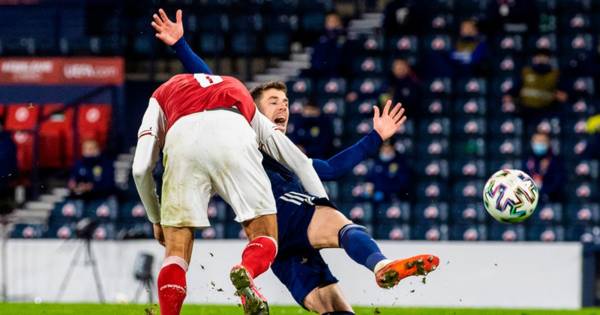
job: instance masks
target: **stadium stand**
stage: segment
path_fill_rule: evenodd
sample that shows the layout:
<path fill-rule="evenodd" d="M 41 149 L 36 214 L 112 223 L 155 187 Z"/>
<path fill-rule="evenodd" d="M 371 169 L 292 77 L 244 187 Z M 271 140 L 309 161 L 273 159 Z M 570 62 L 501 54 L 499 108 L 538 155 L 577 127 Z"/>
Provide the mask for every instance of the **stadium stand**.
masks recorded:
<path fill-rule="evenodd" d="M 165 8 L 172 13 L 176 7 L 184 9 L 186 37 L 198 54 L 207 58 L 281 58 L 279 70 L 254 76 L 253 80 L 284 79 L 287 83 L 291 114 L 290 137 L 309 143 L 320 136 L 306 129 L 314 126 L 303 117 L 304 106 L 309 102 L 320 108 L 320 131 L 332 132 L 333 151 L 338 151 L 370 131 L 371 105 L 381 103 L 382 95 L 396 96 L 392 76 L 393 61 L 400 58 L 410 65 L 414 91 L 400 91 L 398 95 L 414 93 L 415 106 L 407 113 L 410 119 L 391 143 L 400 161 L 384 164 L 377 155 L 356 167 L 352 175 L 327 186 L 345 214 L 369 228 L 377 238 L 394 240 L 543 241 L 599 241 L 600 216 L 599 163 L 586 153 L 600 148 L 588 148 L 587 118 L 598 113 L 599 37 L 594 32 L 599 26 L 600 6 L 587 7 L 588 1 L 536 1 L 534 8 L 525 8 L 510 19 L 497 16 L 496 1 L 423 1 L 407 24 L 389 22 L 390 12 L 401 7 L 404 1 L 391 1 L 384 13 L 360 13 L 349 18 L 344 34 L 338 38 L 345 56 L 326 56 L 343 62 L 340 71 L 333 74 L 311 71 L 308 56 L 324 31 L 325 13 L 335 7 L 334 2 L 325 0 L 246 1 L 224 0 L 170 1 Z M 108 4 L 80 5 L 78 1 L 65 1 L 62 6 L 40 3 L 27 7 L 5 6 L 0 9 L 0 51 L 3 56 L 123 56 L 145 60 L 174 60 L 172 53 L 157 42 L 149 25 L 151 15 L 158 6 L 141 6 L 132 1 L 107 11 Z M 0 98 L 0 117 L 17 144 L 19 168 L 24 175 L 31 170 L 34 154 L 33 131 L 39 132 L 40 168 L 68 170 L 76 156 L 73 135 L 97 140 L 104 149 L 119 138 L 111 129 L 134 130 L 139 120 L 131 118 L 127 123 L 135 126 L 115 126 L 124 121 L 113 119 L 123 104 L 90 103 L 63 110 L 61 104 L 11 104 Z M 541 202 L 535 215 L 525 223 L 511 226 L 496 223 L 486 214 L 480 201 L 486 178 L 500 168 L 522 168 L 531 151 L 529 138 L 536 131 L 552 134 L 552 151 L 565 161 L 568 176 L 564 202 Z M 11 235 L 18 238 L 74 238 L 74 224 L 83 217 L 92 217 L 100 222 L 93 235 L 97 239 L 149 238 L 153 234 L 129 176 L 130 142 L 119 149 L 115 161 L 115 192 L 110 198 L 86 202 L 63 194 L 51 208 L 47 221 L 34 224 L 18 224 Z M 519 113 L 518 101 L 503 98 L 519 80 L 523 67 L 530 64 L 532 56 L 542 47 L 552 53 L 551 64 L 561 70 L 561 84 L 568 96 L 553 115 L 535 124 L 527 124 Z M 479 19 L 490 51 L 480 73 L 464 76 L 451 73 L 427 76 L 432 54 L 447 56 L 459 40 L 459 22 L 470 17 Z M 214 227 L 197 232 L 197 238 L 244 238 L 229 208 L 223 201 L 215 199 L 208 210 Z M 370 175 L 374 171 L 399 181 L 396 173 L 406 169 L 411 182 L 398 194 L 382 195 Z M 518 15 L 533 9 L 542 13 L 539 22 L 523 21 Z M 240 14 L 223 14 L 244 3 Z M 100 10 L 92 21 L 86 13 L 90 10 Z M 294 44 L 310 48 L 299 53 Z M 495 22 L 502 26 L 492 30 L 487 25 Z M 145 100 L 139 98 L 135 106 L 143 107 Z M 422 25 L 416 22 L 424 14 Z M 39 116 L 50 116 L 42 122 Z"/>

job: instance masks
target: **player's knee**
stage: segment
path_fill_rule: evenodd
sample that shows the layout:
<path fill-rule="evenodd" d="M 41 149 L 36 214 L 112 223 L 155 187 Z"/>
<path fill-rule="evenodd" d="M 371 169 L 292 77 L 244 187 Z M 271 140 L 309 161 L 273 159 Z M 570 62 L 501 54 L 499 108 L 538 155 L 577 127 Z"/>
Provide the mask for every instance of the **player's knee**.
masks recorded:
<path fill-rule="evenodd" d="M 320 293 L 318 288 L 316 288 L 308 294 L 304 300 L 304 307 L 313 312 L 321 314 L 333 311 L 333 305 L 327 305 L 326 300 L 325 301 Z"/>

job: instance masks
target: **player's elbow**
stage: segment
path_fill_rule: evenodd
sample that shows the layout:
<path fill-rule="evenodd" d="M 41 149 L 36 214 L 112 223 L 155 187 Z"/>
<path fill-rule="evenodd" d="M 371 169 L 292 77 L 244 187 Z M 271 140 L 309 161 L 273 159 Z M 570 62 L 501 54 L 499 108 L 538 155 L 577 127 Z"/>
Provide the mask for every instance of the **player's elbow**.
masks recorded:
<path fill-rule="evenodd" d="M 134 162 L 132 166 L 132 173 L 133 177 L 136 182 L 141 182 L 144 178 L 148 174 L 151 172 L 150 165 L 147 163 L 143 163 L 137 160 L 134 160 Z"/>

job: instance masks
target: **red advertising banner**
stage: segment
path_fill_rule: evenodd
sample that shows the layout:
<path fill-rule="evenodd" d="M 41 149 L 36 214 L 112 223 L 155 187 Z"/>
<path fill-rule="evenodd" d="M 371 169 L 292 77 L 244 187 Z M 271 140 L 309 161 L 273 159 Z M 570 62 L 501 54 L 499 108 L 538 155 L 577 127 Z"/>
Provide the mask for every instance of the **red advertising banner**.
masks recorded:
<path fill-rule="evenodd" d="M 117 57 L 112 57 L 108 58 L 0 58 L 0 84 L 38 84 L 43 85 L 64 84 L 68 85 L 71 84 L 96 84 L 100 85 L 109 84 L 119 85 L 124 83 L 124 63 L 123 58 Z"/>

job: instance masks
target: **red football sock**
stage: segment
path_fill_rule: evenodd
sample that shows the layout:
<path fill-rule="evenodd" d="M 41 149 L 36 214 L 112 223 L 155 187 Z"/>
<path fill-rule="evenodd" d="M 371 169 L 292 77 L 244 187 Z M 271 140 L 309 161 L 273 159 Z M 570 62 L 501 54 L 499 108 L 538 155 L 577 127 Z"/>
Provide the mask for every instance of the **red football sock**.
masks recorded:
<path fill-rule="evenodd" d="M 245 267 L 254 279 L 266 271 L 270 266 L 274 260 L 277 253 L 277 243 L 272 237 L 262 236 L 254 239 L 247 245 L 242 254 L 242 261 L 241 265 Z"/>
<path fill-rule="evenodd" d="M 170 256 L 165 259 L 157 280 L 158 284 L 158 294 L 160 310 L 161 315 L 179 315 L 187 291 L 186 284 L 186 274 L 188 266 L 186 262 L 183 258 L 175 256 Z"/>

